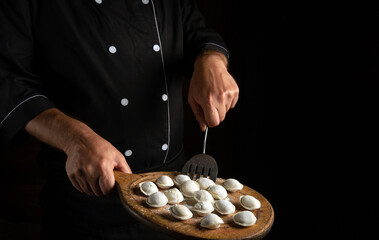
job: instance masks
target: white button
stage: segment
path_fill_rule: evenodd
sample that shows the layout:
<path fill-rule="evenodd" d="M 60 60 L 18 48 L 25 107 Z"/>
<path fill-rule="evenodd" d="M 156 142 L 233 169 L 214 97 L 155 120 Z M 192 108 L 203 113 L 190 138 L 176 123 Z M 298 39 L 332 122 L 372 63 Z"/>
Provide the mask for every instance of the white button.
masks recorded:
<path fill-rule="evenodd" d="M 168 99 L 168 96 L 165 94 L 162 95 L 162 100 L 165 101 L 169 100 Z"/>
<path fill-rule="evenodd" d="M 143 5 L 144 4 L 148 4 L 149 2 L 149 0 L 142 0 Z"/>
<path fill-rule="evenodd" d="M 95 0 L 96 3 L 101 4 L 102 2 L 102 0 Z"/>
<path fill-rule="evenodd" d="M 167 144 L 163 144 L 161 148 L 162 148 L 163 151 L 166 151 L 168 149 L 168 145 Z"/>
<path fill-rule="evenodd" d="M 127 106 L 129 102 L 127 98 L 123 98 L 122 100 L 121 98 L 121 105 L 126 106 Z"/>
<path fill-rule="evenodd" d="M 131 156 L 133 152 L 131 151 L 133 150 L 128 149 L 130 150 L 126 150 L 124 154 L 125 154 L 126 158 L 127 157 Z"/>
<path fill-rule="evenodd" d="M 114 54 L 117 50 L 115 46 L 110 46 L 109 48 L 109 52 L 113 54 L 113 52 Z"/>
<path fill-rule="evenodd" d="M 156 44 L 153 46 L 153 50 L 156 52 L 158 52 L 160 50 L 160 46 Z"/>

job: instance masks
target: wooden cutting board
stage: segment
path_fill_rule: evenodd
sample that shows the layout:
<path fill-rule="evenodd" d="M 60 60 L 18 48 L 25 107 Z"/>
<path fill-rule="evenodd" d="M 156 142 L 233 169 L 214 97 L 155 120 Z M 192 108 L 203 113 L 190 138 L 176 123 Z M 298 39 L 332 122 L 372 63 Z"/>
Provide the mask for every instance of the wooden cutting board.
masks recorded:
<path fill-rule="evenodd" d="M 257 218 L 256 223 L 250 227 L 241 227 L 234 223 L 232 219 L 233 214 L 225 216 L 220 215 L 215 211 L 213 211 L 223 219 L 224 223 L 217 229 L 212 230 L 201 227 L 199 221 L 203 218 L 195 213 L 191 219 L 182 221 L 174 218 L 171 214 L 168 209 L 172 205 L 168 205 L 158 208 L 153 208 L 146 204 L 146 196 L 139 190 L 139 183 L 146 181 L 155 181 L 159 176 L 166 175 L 174 178 L 180 172 L 155 172 L 136 174 L 126 174 L 118 171 L 114 171 L 118 191 L 121 200 L 126 210 L 139 221 L 159 231 L 178 239 L 251 239 L 253 240 L 262 239 L 270 230 L 274 220 L 274 214 L 273 209 L 269 202 L 259 193 L 245 185 L 242 190 L 232 193 L 228 192 L 228 196 L 230 200 L 236 207 L 236 212 L 246 210 L 241 207 L 238 198 L 242 195 L 251 195 L 258 199 L 261 203 L 261 208 L 252 211 Z M 226 180 L 221 178 L 217 178 L 216 184 L 221 184 Z"/>

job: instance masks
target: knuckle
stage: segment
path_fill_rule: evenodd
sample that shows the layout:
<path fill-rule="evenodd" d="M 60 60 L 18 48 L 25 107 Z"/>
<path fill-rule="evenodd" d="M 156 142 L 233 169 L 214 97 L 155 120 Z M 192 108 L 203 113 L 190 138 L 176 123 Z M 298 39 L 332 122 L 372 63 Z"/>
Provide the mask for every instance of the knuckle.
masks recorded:
<path fill-rule="evenodd" d="M 209 127 L 215 127 L 219 125 L 220 121 L 217 119 L 211 119 L 208 123 Z"/>
<path fill-rule="evenodd" d="M 212 108 L 210 107 L 214 106 L 215 100 L 214 96 L 210 94 L 208 95 L 207 95 L 204 102 L 205 102 L 205 106 L 207 106 L 207 108 Z"/>
<path fill-rule="evenodd" d="M 103 157 L 99 159 L 98 165 L 101 170 L 106 169 L 109 164 L 108 163 L 108 159 L 104 157 Z"/>

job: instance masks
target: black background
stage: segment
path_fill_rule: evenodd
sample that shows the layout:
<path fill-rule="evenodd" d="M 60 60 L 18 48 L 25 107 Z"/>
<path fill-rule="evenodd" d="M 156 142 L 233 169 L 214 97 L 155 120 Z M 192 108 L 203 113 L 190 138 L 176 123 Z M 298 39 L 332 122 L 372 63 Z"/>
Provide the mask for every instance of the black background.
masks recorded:
<path fill-rule="evenodd" d="M 240 86 L 240 98 L 237 106 L 228 113 L 226 119 L 220 126 L 210 129 L 206 152 L 216 158 L 219 165 L 219 177 L 226 178 L 233 177 L 264 195 L 274 207 L 275 221 L 272 229 L 266 239 L 371 239 L 378 227 L 379 201 L 377 190 L 377 159 L 378 139 L 377 128 L 379 64 L 378 9 L 372 6 L 312 3 L 260 3 L 256 1 L 198 0 L 198 5 L 209 22 L 224 38 L 230 50 L 230 71 Z M 34 158 L 39 149 L 38 143 L 31 138 L 16 143 L 8 150 L 0 154 L 0 179 L 2 192 L 0 203 L 0 232 L 15 239 L 22 239 L 22 232 L 29 237 L 39 235 L 41 215 L 37 203 L 38 192 L 43 184 L 43 174 L 36 164 Z M 186 105 L 185 142 L 186 153 L 188 157 L 201 152 L 203 137 L 188 105 Z"/>
<path fill-rule="evenodd" d="M 266 239 L 368 239 L 375 235 L 375 230 L 378 226 L 379 200 L 376 188 L 378 180 L 375 162 L 378 158 L 377 147 L 378 76 L 379 36 L 377 29 L 379 21 L 379 11 L 375 6 L 311 3 L 258 3 L 254 1 L 198 1 L 199 5 L 210 24 L 223 35 L 230 49 L 230 71 L 240 85 L 240 99 L 237 107 L 228 114 L 228 119 L 209 133 L 209 154 L 214 155 L 220 166 L 220 177 L 234 177 L 263 194 L 274 207 L 276 218 L 272 230 Z"/>

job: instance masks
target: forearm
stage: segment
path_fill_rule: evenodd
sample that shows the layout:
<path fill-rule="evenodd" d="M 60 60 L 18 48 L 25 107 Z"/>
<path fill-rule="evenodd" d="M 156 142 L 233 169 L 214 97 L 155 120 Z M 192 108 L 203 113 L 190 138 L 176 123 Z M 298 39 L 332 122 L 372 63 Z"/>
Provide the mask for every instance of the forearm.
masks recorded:
<path fill-rule="evenodd" d="M 79 140 L 84 136 L 90 136 L 91 134 L 95 134 L 87 125 L 75 119 L 68 116 L 59 110 L 54 108 L 43 112 L 33 119 L 26 125 L 25 130 L 30 134 L 39 140 L 43 142 L 59 149 L 67 153 L 68 150 L 71 145 Z"/>

